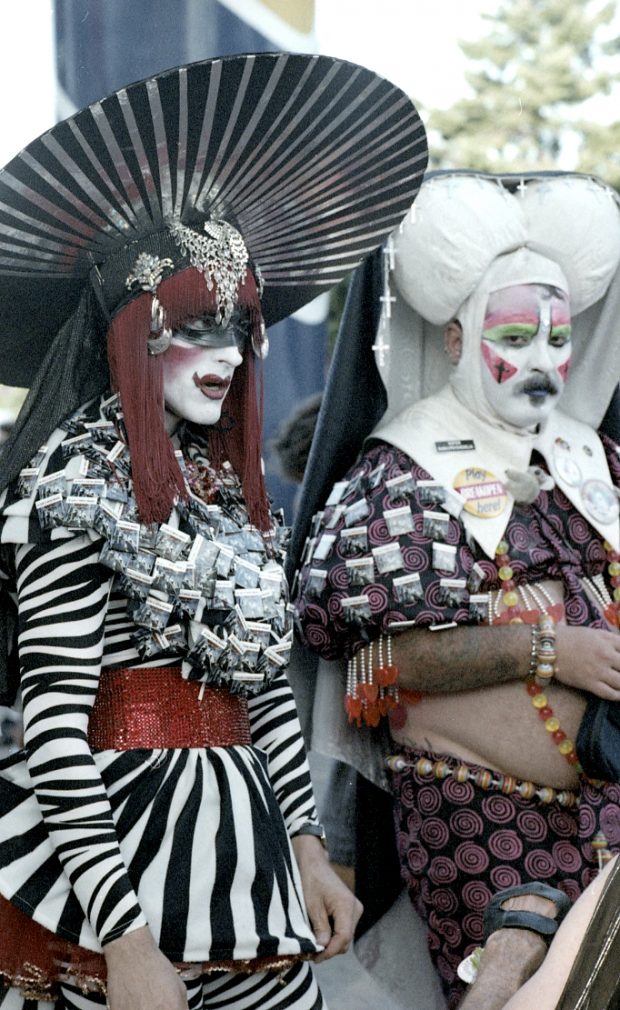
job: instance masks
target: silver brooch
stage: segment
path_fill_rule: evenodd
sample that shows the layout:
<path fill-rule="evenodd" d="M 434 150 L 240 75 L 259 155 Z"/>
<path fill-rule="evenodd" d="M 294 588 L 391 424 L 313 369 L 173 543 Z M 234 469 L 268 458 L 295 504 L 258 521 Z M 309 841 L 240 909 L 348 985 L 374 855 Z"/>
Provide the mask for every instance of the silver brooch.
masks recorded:
<path fill-rule="evenodd" d="M 163 258 L 147 253 L 141 253 L 136 260 L 132 271 L 127 277 L 125 283 L 128 289 L 137 284 L 141 289 L 155 294 L 160 283 L 165 269 L 174 267 L 173 261 L 169 258 Z"/>

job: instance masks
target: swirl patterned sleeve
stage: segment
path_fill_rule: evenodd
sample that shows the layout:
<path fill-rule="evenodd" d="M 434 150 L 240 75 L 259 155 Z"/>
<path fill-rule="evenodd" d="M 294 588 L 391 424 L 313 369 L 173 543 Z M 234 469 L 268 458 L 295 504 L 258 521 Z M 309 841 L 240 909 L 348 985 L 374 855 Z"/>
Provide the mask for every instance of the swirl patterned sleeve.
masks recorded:
<path fill-rule="evenodd" d="M 56 541 L 45 547 L 27 545 L 16 549 L 16 565 L 19 614 L 19 644 L 25 738 L 29 772 L 47 831 L 78 900 L 102 945 L 146 923 L 126 871 L 119 846 L 108 798 L 88 743 L 88 720 L 97 690 L 102 658 L 104 625 L 110 577 L 98 562 L 99 545 L 83 536 Z"/>
<path fill-rule="evenodd" d="M 474 605 L 477 586 L 496 573 L 493 564 L 485 560 L 476 561 L 461 524 L 450 512 L 449 490 L 439 486 L 428 473 L 403 452 L 385 443 L 372 445 L 342 481 L 335 485 L 323 512 L 317 514 L 306 546 L 295 599 L 298 631 L 305 645 L 327 659 L 350 657 L 361 646 L 384 632 L 395 631 L 407 621 L 424 628 L 447 623 L 477 623 L 481 617 Z"/>
<path fill-rule="evenodd" d="M 289 836 L 293 836 L 302 824 L 318 820 L 306 754 L 293 695 L 286 674 L 281 674 L 264 693 L 248 701 L 253 744 L 267 753 L 269 775 Z"/>

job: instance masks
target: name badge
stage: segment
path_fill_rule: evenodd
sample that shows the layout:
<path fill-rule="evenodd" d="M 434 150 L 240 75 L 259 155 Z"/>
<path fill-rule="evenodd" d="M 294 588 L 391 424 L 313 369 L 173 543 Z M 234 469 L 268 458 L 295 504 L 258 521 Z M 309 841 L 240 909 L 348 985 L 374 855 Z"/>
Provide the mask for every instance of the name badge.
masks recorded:
<path fill-rule="evenodd" d="M 451 440 L 439 441 L 435 442 L 435 448 L 437 452 L 443 452 L 464 451 L 475 450 L 475 444 L 473 439 L 453 439 Z"/>

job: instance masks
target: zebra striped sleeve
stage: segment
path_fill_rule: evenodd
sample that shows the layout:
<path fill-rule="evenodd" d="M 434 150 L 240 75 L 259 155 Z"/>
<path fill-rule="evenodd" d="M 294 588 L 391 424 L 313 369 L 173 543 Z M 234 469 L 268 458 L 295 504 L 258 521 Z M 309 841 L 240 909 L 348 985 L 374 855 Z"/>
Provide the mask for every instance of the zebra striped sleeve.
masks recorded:
<path fill-rule="evenodd" d="M 249 701 L 249 712 L 253 744 L 266 752 L 271 783 L 286 825 L 289 836 L 293 836 L 301 825 L 310 821 L 318 821 L 309 769 L 294 698 L 286 674 L 282 673 L 273 682 L 269 689 Z"/>
<path fill-rule="evenodd" d="M 118 843 L 109 801 L 87 740 L 89 714 L 95 698 L 101 668 L 104 623 L 110 582 L 98 559 L 100 545 L 84 536 L 55 542 L 52 546 L 27 546 L 16 548 L 16 561 L 19 619 L 18 625 L 25 740 L 29 772 L 47 830 L 75 894 L 102 945 L 146 923 L 129 880 Z"/>

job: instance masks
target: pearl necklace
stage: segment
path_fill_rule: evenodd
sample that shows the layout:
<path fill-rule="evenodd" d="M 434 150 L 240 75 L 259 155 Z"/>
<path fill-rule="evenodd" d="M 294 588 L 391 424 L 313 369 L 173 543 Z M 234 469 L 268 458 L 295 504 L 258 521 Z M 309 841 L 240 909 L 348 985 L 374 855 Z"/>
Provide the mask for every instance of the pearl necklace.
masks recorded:
<path fill-rule="evenodd" d="M 602 573 L 587 578 L 583 580 L 600 606 L 605 618 L 612 627 L 620 628 L 620 553 L 616 552 L 608 542 L 604 541 L 603 545 L 607 558 L 607 570 L 612 588 L 612 593 L 609 592 Z"/>

